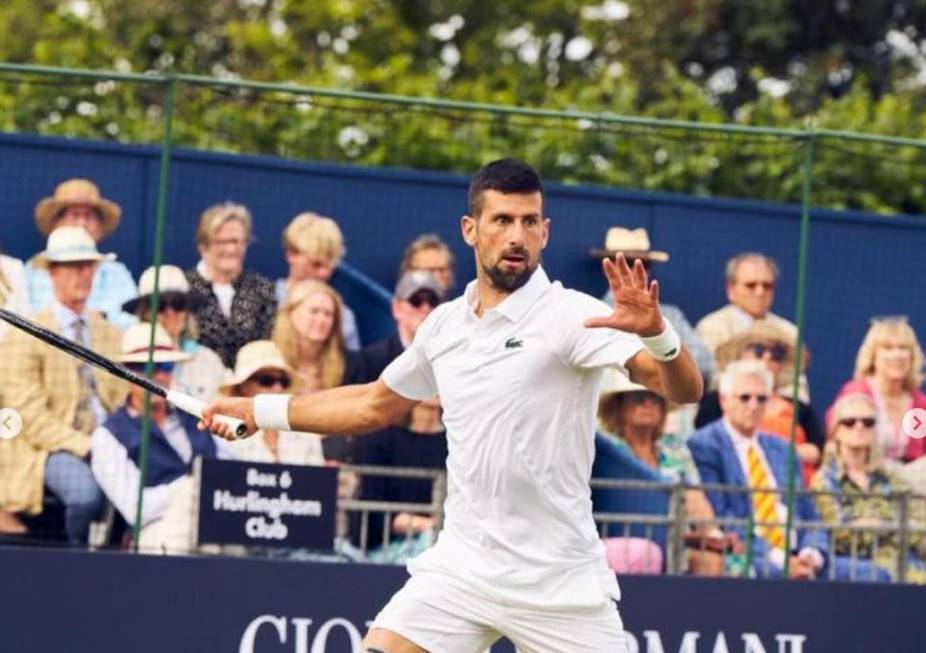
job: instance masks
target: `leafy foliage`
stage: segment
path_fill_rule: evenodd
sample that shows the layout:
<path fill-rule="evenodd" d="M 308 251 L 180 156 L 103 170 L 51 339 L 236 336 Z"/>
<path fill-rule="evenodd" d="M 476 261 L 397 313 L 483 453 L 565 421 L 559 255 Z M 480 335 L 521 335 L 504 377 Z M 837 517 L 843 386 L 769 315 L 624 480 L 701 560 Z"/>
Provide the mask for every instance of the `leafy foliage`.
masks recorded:
<path fill-rule="evenodd" d="M 177 145 L 311 159 L 468 172 L 493 156 L 516 155 L 535 163 L 545 176 L 562 181 L 787 201 L 800 198 L 802 143 L 782 139 L 636 127 L 607 122 L 606 115 L 634 115 L 666 119 L 786 127 L 808 125 L 926 139 L 926 43 L 918 30 L 926 18 L 926 0 L 661 0 L 535 0 L 531 2 L 459 0 L 219 0 L 9 0 L 0 6 L 0 61 L 123 71 L 183 72 L 230 79 L 284 82 L 313 87 L 597 113 L 602 118 L 581 120 L 299 94 L 184 85 L 179 91 L 175 127 Z M 154 143 L 161 136 L 164 92 L 161 85 L 0 74 L 0 129 Z M 815 168 L 817 205 L 891 212 L 926 213 L 922 175 L 926 162 L 922 149 L 824 141 Z"/>

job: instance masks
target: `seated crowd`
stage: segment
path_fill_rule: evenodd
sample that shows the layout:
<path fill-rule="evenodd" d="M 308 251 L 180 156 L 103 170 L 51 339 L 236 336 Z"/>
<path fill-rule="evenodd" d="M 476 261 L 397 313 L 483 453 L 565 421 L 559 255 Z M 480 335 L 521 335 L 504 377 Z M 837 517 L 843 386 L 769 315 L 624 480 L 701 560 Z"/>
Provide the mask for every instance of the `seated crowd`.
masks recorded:
<path fill-rule="evenodd" d="M 922 385 L 923 354 L 913 329 L 903 318 L 874 319 L 859 349 L 853 379 L 847 381 L 828 410 L 808 393 L 809 355 L 797 356 L 797 326 L 771 311 L 779 274 L 775 260 L 751 251 L 734 256 L 725 267 L 727 304 L 692 325 L 678 305 L 660 305 L 709 382 L 698 405 L 676 406 L 616 373 L 607 375 L 600 402 L 594 477 L 653 481 L 682 487 L 688 549 L 683 566 L 690 574 L 895 580 L 902 551 L 907 580 L 926 584 L 926 535 L 898 538 L 896 493 L 926 490 L 926 440 L 907 437 L 901 424 L 907 409 L 926 406 Z M 438 236 L 427 234 L 411 242 L 401 259 L 390 306 L 396 333 L 380 342 L 362 343 L 363 314 L 356 314 L 329 283 L 346 253 L 344 237 L 335 220 L 307 211 L 294 217 L 281 235 L 288 276 L 274 281 L 244 265 L 254 229 L 249 209 L 229 201 L 204 209 L 195 235 L 200 261 L 188 271 L 169 264 L 143 270 L 137 285 L 127 267 L 100 245 L 120 224 L 122 209 L 89 180 L 70 178 L 35 206 L 35 226 L 46 239 L 46 248 L 25 262 L 0 254 L 0 306 L 28 316 L 38 324 L 142 373 L 151 357 L 154 381 L 205 401 L 224 395 L 251 396 L 261 392 L 310 393 L 340 385 L 371 382 L 408 347 L 427 315 L 456 292 L 453 253 Z M 442 469 L 448 451 L 439 398 L 418 405 L 403 423 L 363 437 L 326 437 L 322 434 L 263 431 L 244 441 L 227 444 L 197 430 L 195 420 L 153 396 L 146 474 L 139 471 L 144 392 L 0 322 L 0 405 L 16 409 L 24 418 L 20 437 L 0 441 L 0 537 L 16 539 L 47 526 L 42 517 L 51 504 L 60 511 L 63 536 L 71 545 L 86 546 L 91 525 L 111 506 L 127 525 L 139 522 L 141 549 L 171 552 L 190 550 L 194 491 L 190 474 L 195 457 L 304 465 L 371 465 Z M 372 551 L 369 560 L 400 560 L 428 545 L 436 525 L 430 514 L 398 512 L 385 524 L 381 513 L 371 519 L 358 543 L 358 515 L 339 515 L 338 536 Z M 617 571 L 659 573 L 665 566 L 666 534 L 606 528 L 608 558 Z M 429 504 L 433 489 L 429 480 L 354 475 L 341 470 L 339 498 Z M 646 230 L 613 227 L 595 258 L 623 253 L 631 264 L 639 259 L 652 276 L 671 257 L 651 247 Z M 593 497 L 597 512 L 663 512 L 670 506 L 642 492 L 595 491 Z M 786 543 L 789 513 L 784 494 L 792 475 L 797 488 L 819 491 L 795 497 L 792 514 L 797 523 Z M 924 526 L 923 510 L 904 511 L 913 527 Z M 136 515 L 138 486 L 144 480 L 142 515 Z M 796 470 L 790 470 L 792 427 Z"/>

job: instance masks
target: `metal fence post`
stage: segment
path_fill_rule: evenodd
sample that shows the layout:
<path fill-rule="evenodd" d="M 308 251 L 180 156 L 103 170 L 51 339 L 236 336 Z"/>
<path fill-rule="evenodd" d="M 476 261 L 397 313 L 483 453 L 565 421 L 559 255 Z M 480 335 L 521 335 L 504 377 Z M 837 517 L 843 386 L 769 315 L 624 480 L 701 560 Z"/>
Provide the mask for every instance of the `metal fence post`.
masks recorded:
<path fill-rule="evenodd" d="M 793 412 L 790 429 L 790 452 L 788 460 L 788 469 L 787 492 L 785 497 L 786 519 L 784 550 L 784 577 L 788 577 L 790 562 L 790 544 L 794 518 L 795 493 L 798 468 L 795 439 L 800 405 L 799 391 L 802 372 L 801 363 L 803 356 L 803 337 L 804 333 L 810 217 L 813 187 L 816 137 L 812 130 L 808 130 L 803 140 L 803 149 L 800 235 L 799 240 L 799 262 L 796 309 L 797 341 L 792 376 L 792 400 Z"/>
<path fill-rule="evenodd" d="M 161 150 L 157 205 L 156 210 L 156 233 L 152 263 L 155 267 L 155 290 L 151 302 L 151 312 L 150 321 L 152 325 L 149 346 L 149 357 L 146 367 L 146 374 L 150 377 L 154 370 L 153 356 L 159 297 L 159 270 L 163 257 L 163 246 L 171 154 L 173 141 L 173 120 L 175 108 L 176 81 L 171 75 L 165 79 L 165 101 L 163 134 Z M 146 392 L 139 457 L 139 483 L 136 506 L 136 517 L 133 526 L 133 551 L 138 553 L 140 532 L 142 523 L 143 498 L 147 468 L 151 421 L 151 408 L 150 393 Z"/>
<path fill-rule="evenodd" d="M 910 509 L 909 505 L 910 495 L 909 491 L 902 491 L 897 494 L 898 506 L 899 532 L 899 546 L 900 548 L 898 560 L 898 581 L 902 583 L 907 581 L 908 556 L 910 537 L 909 529 L 910 521 L 909 517 Z"/>

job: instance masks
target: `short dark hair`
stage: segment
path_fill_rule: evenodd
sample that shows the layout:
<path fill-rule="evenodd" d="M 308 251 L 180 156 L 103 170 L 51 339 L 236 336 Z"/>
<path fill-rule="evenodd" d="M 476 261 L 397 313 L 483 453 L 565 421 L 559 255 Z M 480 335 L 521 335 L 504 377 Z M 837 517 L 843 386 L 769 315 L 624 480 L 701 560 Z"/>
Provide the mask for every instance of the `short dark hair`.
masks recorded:
<path fill-rule="evenodd" d="M 539 176 L 533 168 L 522 161 L 511 158 L 506 158 L 490 162 L 480 169 L 473 177 L 470 184 L 468 198 L 470 215 L 477 217 L 481 210 L 481 200 L 483 192 L 487 190 L 493 190 L 503 193 L 530 193 L 539 192 L 543 195 L 543 187 Z"/>

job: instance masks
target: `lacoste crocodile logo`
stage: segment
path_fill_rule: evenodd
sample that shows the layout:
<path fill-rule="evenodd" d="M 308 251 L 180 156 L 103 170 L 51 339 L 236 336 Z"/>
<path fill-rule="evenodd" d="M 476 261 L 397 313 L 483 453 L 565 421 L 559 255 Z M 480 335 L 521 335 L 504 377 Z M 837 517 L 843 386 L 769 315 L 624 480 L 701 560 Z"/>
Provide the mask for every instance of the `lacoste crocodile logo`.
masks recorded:
<path fill-rule="evenodd" d="M 515 349 L 523 347 L 523 341 L 515 337 L 512 337 L 505 341 L 505 349 Z"/>

